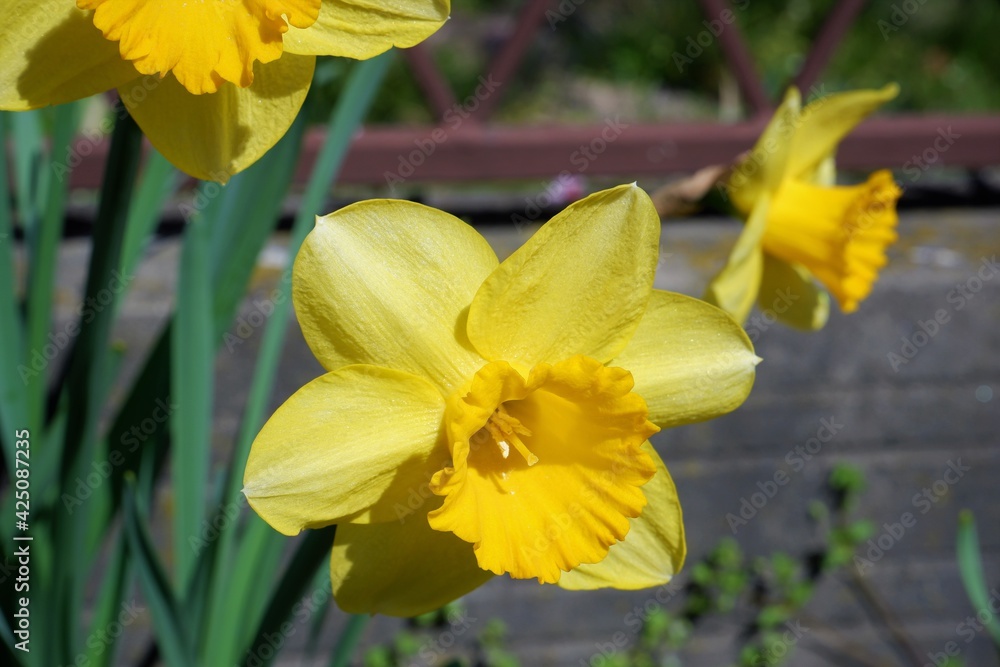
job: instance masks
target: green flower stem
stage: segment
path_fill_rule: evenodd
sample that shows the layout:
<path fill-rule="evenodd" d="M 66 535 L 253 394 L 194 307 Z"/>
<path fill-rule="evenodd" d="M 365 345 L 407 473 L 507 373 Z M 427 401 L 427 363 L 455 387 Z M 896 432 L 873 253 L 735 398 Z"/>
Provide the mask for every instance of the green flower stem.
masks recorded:
<path fill-rule="evenodd" d="M 53 293 L 59 242 L 62 238 L 63 220 L 68 191 L 68 178 L 64 172 L 58 177 L 53 179 L 51 174 L 46 179 L 48 186 L 41 223 L 32 230 L 31 257 L 27 296 L 27 348 L 26 363 L 31 364 L 35 351 L 40 353 L 49 342 Z M 76 104 L 68 104 L 54 107 L 55 122 L 52 142 L 50 167 L 60 166 L 60 156 L 66 155 L 77 128 Z M 43 371 L 29 378 L 29 422 L 37 433 L 41 433 L 46 397 L 46 373 Z M 55 454 L 49 459 L 58 461 L 59 455 Z"/>
<path fill-rule="evenodd" d="M 305 237 L 313 227 L 316 214 L 321 210 L 330 187 L 336 177 L 357 128 L 363 120 L 393 58 L 393 51 L 376 58 L 358 63 L 352 70 L 339 103 L 328 120 L 326 140 L 319 155 L 295 220 L 289 247 L 289 264 L 285 275 L 290 277 L 291 265 Z M 267 326 L 237 444 L 225 489 L 225 498 L 235 498 L 242 483 L 242 475 L 253 439 L 263 423 L 268 400 L 274 383 L 291 307 L 291 280 L 283 280 L 279 286 L 280 296 L 274 299 L 275 309 Z M 269 623 L 280 624 L 288 614 L 273 613 L 276 599 L 272 599 L 269 608 L 254 639 L 251 654 L 261 641 L 264 634 L 275 630 Z M 291 570 L 285 572 L 301 589 L 313 574 L 313 569 Z M 255 531 L 265 531 L 275 539 L 284 540 L 262 521 L 253 521 L 248 526 L 246 540 L 251 539 Z M 254 586 L 254 581 L 233 580 L 234 588 Z M 257 555 L 244 550 L 239 556 L 257 563 Z M 255 565 L 250 571 L 263 571 Z M 222 539 L 232 539 L 231 535 L 224 535 Z"/>
<path fill-rule="evenodd" d="M 352 615 L 348 617 L 347 624 L 337 641 L 331 661 L 331 667 L 348 667 L 352 657 L 358 646 L 365 630 L 373 616 L 367 615 Z"/>
<path fill-rule="evenodd" d="M 98 420 L 109 383 L 107 377 L 110 337 L 114 307 L 91 308 L 92 319 L 81 318 L 80 329 L 68 379 L 67 423 L 60 473 L 60 488 L 70 488 L 76 478 L 86 476 L 95 451 Z M 101 195 L 84 298 L 84 303 L 102 303 L 99 299 L 110 293 L 111 301 L 121 298 L 121 292 L 108 288 L 120 268 L 120 257 L 131 196 L 141 156 L 142 133 L 131 117 L 126 116 L 117 122 L 113 133 Z M 93 504 L 85 504 L 71 515 L 61 507 L 55 511 L 53 523 L 56 553 L 68 555 L 57 560 L 57 569 L 51 589 L 54 597 L 52 620 L 52 642 L 43 644 L 53 646 L 56 654 L 50 664 L 71 664 L 77 643 L 76 628 L 82 613 L 82 595 L 89 563 L 84 548 L 89 512 Z"/>
<path fill-rule="evenodd" d="M 969 599 L 975 608 L 977 613 L 981 610 L 992 610 L 988 593 L 989 587 L 985 577 L 981 557 L 980 545 L 975 520 L 970 510 L 963 510 L 959 515 L 956 554 L 962 582 Z M 991 614 L 990 619 L 985 625 L 993 640 L 999 656 L 1000 654 L 1000 622 L 995 614 Z"/>
<path fill-rule="evenodd" d="M 23 361 L 21 356 L 23 340 L 22 320 L 14 289 L 0 289 L 0 375 L 0 424 L 4 425 L 0 438 L 8 470 L 14 468 L 14 430 L 23 427 L 18 421 L 27 413 L 24 389 L 17 368 Z M 0 281 L 12 286 L 17 285 L 14 262 L 14 231 L 9 203 L 10 199 L 9 178 L 6 155 L 0 155 Z M 7 146 L 7 129 L 9 114 L 0 112 L 0 146 Z M 8 521 L 1 533 L 8 538 L 12 527 Z M 3 541 L 9 544 L 9 538 Z"/>

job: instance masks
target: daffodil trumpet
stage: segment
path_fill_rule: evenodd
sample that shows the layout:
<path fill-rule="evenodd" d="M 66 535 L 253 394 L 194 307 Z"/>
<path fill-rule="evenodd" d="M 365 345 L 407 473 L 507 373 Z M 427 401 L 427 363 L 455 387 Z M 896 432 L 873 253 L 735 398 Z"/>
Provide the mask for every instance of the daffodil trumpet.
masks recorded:
<path fill-rule="evenodd" d="M 680 502 L 666 465 L 647 439 L 662 428 L 709 419 L 739 407 L 751 388 L 758 359 L 742 328 L 725 312 L 694 298 L 652 289 L 659 253 L 659 220 L 648 196 L 635 185 L 625 185 L 584 198 L 556 216 L 503 263 L 474 228 L 441 211 L 406 201 L 375 200 L 358 203 L 318 219 L 294 263 L 293 298 L 298 320 L 309 347 L 328 372 L 294 393 L 273 415 L 253 443 L 244 476 L 244 492 L 252 508 L 275 529 L 289 536 L 309 528 L 338 525 L 331 560 L 332 587 L 339 606 L 350 612 L 409 616 L 432 610 L 503 574 L 576 589 L 653 587 L 668 582 L 681 567 L 686 551 Z"/>
<path fill-rule="evenodd" d="M 151 143 L 167 158 L 186 173 L 205 180 L 225 180 L 254 163 L 284 135 L 296 117 L 310 86 L 317 55 L 334 55 L 366 60 L 394 47 L 412 47 L 437 30 L 449 16 L 450 0 L 395 0 L 390 3 L 365 0 L 167 0 L 0 0 L 4 18 L 0 33 L 5 55 L 0 61 L 0 109 L 18 111 L 77 100 L 114 88 Z"/>
<path fill-rule="evenodd" d="M 875 171 L 864 183 L 850 186 L 836 185 L 834 154 L 838 144 L 859 122 L 899 92 L 894 84 L 879 90 L 852 91 L 818 99 L 802 109 L 798 90 L 791 88 L 753 149 L 738 161 L 722 184 L 722 190 L 737 213 L 745 219 L 745 226 L 724 267 L 709 285 L 705 298 L 744 322 L 756 301 L 761 310 L 794 327 L 807 330 L 823 328 L 829 316 L 829 292 L 845 314 L 853 312 L 870 293 L 881 268 L 886 264 L 886 248 L 896 240 L 896 203 L 901 193 L 888 170 Z"/>

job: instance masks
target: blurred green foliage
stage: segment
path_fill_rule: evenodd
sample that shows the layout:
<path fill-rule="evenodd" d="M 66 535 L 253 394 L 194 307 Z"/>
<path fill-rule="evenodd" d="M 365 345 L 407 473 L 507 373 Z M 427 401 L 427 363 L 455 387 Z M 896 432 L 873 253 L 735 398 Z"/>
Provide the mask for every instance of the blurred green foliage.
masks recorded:
<path fill-rule="evenodd" d="M 818 544 L 795 556 L 779 551 L 751 558 L 734 538 L 724 537 L 702 558 L 685 567 L 690 577 L 677 591 L 676 603 L 646 607 L 638 630 L 626 646 L 615 639 L 617 651 L 603 649 L 588 662 L 609 667 L 682 667 L 685 646 L 719 627 L 720 620 L 739 629 L 733 667 L 777 667 L 787 664 L 795 653 L 800 639 L 810 633 L 811 640 L 820 641 L 810 628 L 830 629 L 821 618 L 812 616 L 806 608 L 825 578 L 837 576 L 856 594 L 855 588 L 862 585 L 852 571 L 854 554 L 873 533 L 871 521 L 859 516 L 866 481 L 861 469 L 841 462 L 831 470 L 824 492 L 809 504 L 809 513 L 817 532 Z M 518 661 L 506 650 L 504 625 L 495 619 L 482 624 L 458 602 L 411 620 L 388 642 L 369 648 L 365 656 L 364 667 L 402 667 L 409 664 L 430 667 L 516 667 Z M 842 635 L 832 642 L 823 642 L 828 653 L 847 660 L 857 658 L 856 646 L 848 646 Z M 946 667 L 962 667 L 962 660 L 955 659 Z"/>
<path fill-rule="evenodd" d="M 716 116 L 721 101 L 735 89 L 710 22 L 698 3 L 666 3 L 655 0 L 630 0 L 625 4 L 596 0 L 563 0 L 544 20 L 515 80 L 507 83 L 497 117 L 512 122 L 575 121 L 608 114 L 606 108 L 595 109 L 594 96 L 614 104 L 616 97 L 682 99 L 681 109 L 669 103 L 623 104 L 622 114 L 633 117 Z M 892 80 L 900 84 L 902 92 L 889 108 L 909 112 L 951 111 L 980 112 L 1000 109 L 1000 55 L 993 43 L 1000 30 L 1000 5 L 994 0 L 885 0 L 867 3 L 819 80 L 826 93 L 852 88 L 879 87 Z M 775 100 L 795 75 L 836 0 L 734 0 L 730 3 L 736 22 L 743 31 L 768 94 Z M 523 4 L 520 0 L 455 0 L 451 20 L 429 44 L 437 62 L 461 101 L 474 90 L 492 55 L 501 46 Z M 371 120 L 387 123 L 431 122 L 433 118 L 405 61 L 397 59 L 375 104 Z M 338 84 L 332 80 L 325 91 L 334 100 Z"/>
<path fill-rule="evenodd" d="M 429 667 L 518 667 L 519 663 L 514 656 L 505 649 L 506 628 L 502 621 L 494 618 L 484 622 L 468 614 L 461 602 L 453 602 L 438 610 L 407 620 L 406 625 L 387 642 L 369 648 L 364 655 L 364 667 L 402 667 L 416 665 L 425 665 Z"/>

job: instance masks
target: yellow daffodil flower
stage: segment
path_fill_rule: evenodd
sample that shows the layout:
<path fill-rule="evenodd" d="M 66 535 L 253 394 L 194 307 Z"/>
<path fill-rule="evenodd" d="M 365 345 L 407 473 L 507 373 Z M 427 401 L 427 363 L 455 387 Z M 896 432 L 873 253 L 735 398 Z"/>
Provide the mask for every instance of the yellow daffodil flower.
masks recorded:
<path fill-rule="evenodd" d="M 392 48 L 413 46 L 437 30 L 448 17 L 449 0 L 186 0 L 0 0 L 3 11 L 0 41 L 4 46 L 0 67 L 0 110 L 24 110 L 67 102 L 116 88 L 124 104 L 154 146 L 183 171 L 202 179 L 223 181 L 255 162 L 284 135 L 300 109 L 310 85 L 317 54 L 367 59 Z"/>
<path fill-rule="evenodd" d="M 338 524 L 331 562 L 333 590 L 339 605 L 349 612 L 409 616 L 432 610 L 503 573 L 580 590 L 609 586 L 633 590 L 665 583 L 680 569 L 686 551 L 680 506 L 670 474 L 647 439 L 661 428 L 708 419 L 738 407 L 749 392 L 758 360 L 746 335 L 725 312 L 696 299 L 651 288 L 658 260 L 660 223 L 649 197 L 633 184 L 593 194 L 557 215 L 502 264 L 476 230 L 442 211 L 403 201 L 366 200 L 319 219 L 294 261 L 293 301 L 305 339 L 328 373 L 304 386 L 275 412 L 253 443 L 244 478 L 246 498 L 258 514 L 278 531 L 293 536 L 303 529 Z"/>
<path fill-rule="evenodd" d="M 761 310 L 797 328 L 816 330 L 825 325 L 829 311 L 829 295 L 815 285 L 814 277 L 830 291 L 845 314 L 854 311 L 871 290 L 879 270 L 886 262 L 885 248 L 897 239 L 895 204 L 902 192 L 887 170 L 877 171 L 862 185 L 835 186 L 834 153 L 839 142 L 864 118 L 899 92 L 895 84 L 876 90 L 853 91 L 821 98 L 801 109 L 799 90 L 791 88 L 752 151 L 736 165 L 725 186 L 735 208 L 747 221 L 725 267 L 711 283 L 705 298 L 744 322 L 756 299 Z"/>

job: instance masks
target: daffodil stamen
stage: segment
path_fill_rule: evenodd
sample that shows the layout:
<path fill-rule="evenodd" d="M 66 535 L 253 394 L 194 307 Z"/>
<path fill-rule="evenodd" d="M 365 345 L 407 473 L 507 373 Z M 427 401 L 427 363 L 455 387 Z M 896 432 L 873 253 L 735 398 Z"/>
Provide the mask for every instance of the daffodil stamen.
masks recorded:
<path fill-rule="evenodd" d="M 442 606 L 501 573 L 581 591 L 614 586 L 625 591 L 664 585 L 682 568 L 686 552 L 682 511 L 670 473 L 648 439 L 662 427 L 701 421 L 737 408 L 751 388 L 757 359 L 747 334 L 729 315 L 699 300 L 651 288 L 659 255 L 660 221 L 650 198 L 632 184 L 588 196 L 555 217 L 502 264 L 475 230 L 445 213 L 406 201 L 366 201 L 319 219 L 295 260 L 293 295 L 299 324 L 313 352 L 328 371 L 299 390 L 274 414 L 252 445 L 243 489 L 252 508 L 278 531 L 291 536 L 306 528 L 338 525 L 329 570 L 336 603 L 347 612 L 411 617 Z"/>
<path fill-rule="evenodd" d="M 450 532 L 473 544 L 480 567 L 495 573 L 552 583 L 579 564 L 600 562 L 611 546 L 625 537 L 631 518 L 637 517 L 647 502 L 641 487 L 654 475 L 654 464 L 639 447 L 658 428 L 648 421 L 645 401 L 633 392 L 633 377 L 624 369 L 608 367 L 591 358 L 576 356 L 555 364 L 538 363 L 525 378 L 505 361 L 490 362 L 477 373 L 471 384 L 452 396 L 445 416 L 451 439 L 452 462 L 432 477 L 431 491 L 446 498 L 441 506 L 427 515 L 432 529 Z M 574 515 L 574 528 L 557 524 L 558 517 Z M 522 456 L 527 465 L 509 459 L 512 448 Z M 480 447 L 488 436 L 497 447 Z M 535 453 L 528 449 L 522 438 L 528 438 Z M 546 466 L 532 467 L 541 459 Z"/>
<path fill-rule="evenodd" d="M 507 412 L 503 405 L 499 405 L 491 416 L 485 427 L 500 449 L 503 458 L 507 460 L 512 444 L 517 453 L 518 451 L 530 467 L 538 462 L 538 457 L 531 452 L 518 435 L 531 436 L 533 433 Z"/>

